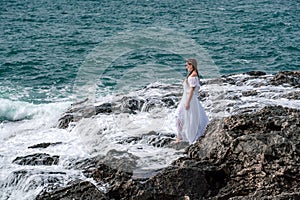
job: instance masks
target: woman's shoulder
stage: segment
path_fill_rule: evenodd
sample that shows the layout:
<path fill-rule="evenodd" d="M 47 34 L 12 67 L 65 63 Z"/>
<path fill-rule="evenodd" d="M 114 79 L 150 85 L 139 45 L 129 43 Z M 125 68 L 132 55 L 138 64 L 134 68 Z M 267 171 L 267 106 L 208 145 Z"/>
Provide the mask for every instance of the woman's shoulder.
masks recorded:
<path fill-rule="evenodd" d="M 193 71 L 191 75 L 189 76 L 192 77 L 198 77 L 198 75 L 196 71 Z"/>
<path fill-rule="evenodd" d="M 197 72 L 193 72 L 188 78 L 193 79 L 198 79 L 198 75 Z"/>
<path fill-rule="evenodd" d="M 190 86 L 194 87 L 198 85 L 199 85 L 199 79 L 196 73 L 196 76 L 192 76 L 192 75 L 188 77 L 188 82 Z"/>

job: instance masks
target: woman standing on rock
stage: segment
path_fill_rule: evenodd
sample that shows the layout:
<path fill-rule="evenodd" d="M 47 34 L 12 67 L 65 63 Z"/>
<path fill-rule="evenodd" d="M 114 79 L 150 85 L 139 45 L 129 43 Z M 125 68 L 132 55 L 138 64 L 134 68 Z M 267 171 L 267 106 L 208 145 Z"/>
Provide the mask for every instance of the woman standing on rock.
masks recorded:
<path fill-rule="evenodd" d="M 196 59 L 191 58 L 186 61 L 186 68 L 188 71 L 186 78 L 183 83 L 183 89 L 184 89 L 182 98 L 179 104 L 175 114 L 176 118 L 177 136 L 175 143 L 182 141 L 187 141 L 191 144 L 195 142 L 204 132 L 209 121 L 204 109 L 197 97 L 197 93 L 200 89 L 199 76 L 197 68 L 197 63 Z"/>

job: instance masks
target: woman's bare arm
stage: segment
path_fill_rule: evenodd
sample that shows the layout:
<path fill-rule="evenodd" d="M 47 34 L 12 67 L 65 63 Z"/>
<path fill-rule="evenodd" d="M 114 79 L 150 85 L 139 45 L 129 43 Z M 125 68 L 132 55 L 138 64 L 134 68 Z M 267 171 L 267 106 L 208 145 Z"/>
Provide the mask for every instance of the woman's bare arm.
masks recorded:
<path fill-rule="evenodd" d="M 186 110 L 188 110 L 190 106 L 190 102 L 192 98 L 194 91 L 195 87 L 190 87 L 189 95 L 185 106 Z M 191 77 L 195 77 L 199 75 L 197 73 L 195 70 L 191 75 Z"/>
<path fill-rule="evenodd" d="M 194 92 L 195 87 L 191 87 L 190 89 L 188 98 L 185 106 L 186 110 L 188 110 L 190 106 L 190 102 L 192 98 L 192 96 Z"/>

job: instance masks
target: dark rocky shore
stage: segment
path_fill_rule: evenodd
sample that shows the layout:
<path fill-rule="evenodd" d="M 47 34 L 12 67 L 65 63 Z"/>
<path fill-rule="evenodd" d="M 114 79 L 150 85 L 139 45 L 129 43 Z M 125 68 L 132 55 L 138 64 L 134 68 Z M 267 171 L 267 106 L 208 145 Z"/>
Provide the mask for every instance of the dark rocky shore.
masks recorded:
<path fill-rule="evenodd" d="M 200 138 L 196 143 L 188 147 L 186 156 L 174 161 L 172 165 L 146 180 L 134 180 L 131 173 L 113 169 L 102 163 L 100 159 L 88 160 L 82 163 L 80 167 L 88 177 L 92 177 L 96 184 L 102 185 L 107 184 L 108 186 L 105 191 L 98 190 L 96 186 L 86 181 L 81 181 L 71 184 L 67 187 L 48 192 L 41 193 L 36 199 L 154 199 L 281 199 L 300 199 L 300 110 L 276 106 L 263 108 L 259 112 L 232 116 L 211 122 L 204 137 Z"/>
<path fill-rule="evenodd" d="M 184 156 L 172 162 L 170 166 L 143 178 L 133 177 L 134 159 L 130 154 L 124 168 L 124 162 L 114 161 L 115 168 L 107 164 L 107 157 L 97 157 L 75 161 L 70 168 L 80 169 L 89 180 L 78 180 L 70 183 L 65 188 L 48 186 L 36 197 L 37 200 L 74 199 L 153 199 L 261 199 L 273 199 L 277 200 L 300 199 L 300 110 L 275 105 L 254 109 L 246 109 L 239 113 L 227 117 L 213 119 L 206 130 L 205 135 L 198 139 L 197 142 L 187 147 Z M 141 109 L 145 103 L 145 100 L 122 98 L 120 108 L 118 102 L 101 104 L 95 107 L 89 106 L 74 105 L 59 121 L 59 128 L 67 128 L 70 122 L 75 122 L 84 117 L 91 117 L 100 113 L 128 112 L 133 114 Z M 44 154 L 17 157 L 14 162 L 21 165 L 55 165 L 59 160 L 59 156 Z M 294 72 L 280 72 L 271 78 L 268 84 L 276 86 L 287 84 L 295 88 L 300 88 L 300 71 Z M 160 135 L 152 132 L 141 137 L 148 139 L 150 143 L 158 148 L 169 145 L 172 149 L 177 147 L 171 144 L 173 135 Z M 180 96 L 176 94 L 163 97 L 162 106 L 175 107 Z M 227 84 L 239 84 L 230 77 L 223 76 L 220 81 Z M 262 72 L 248 72 L 249 78 L 266 75 Z M 59 143 L 46 143 L 29 148 L 45 148 L 50 145 L 59 145 Z M 253 91 L 243 91 L 244 96 L 258 95 Z M 141 140 L 143 138 L 135 137 L 122 142 L 129 142 Z M 286 98 L 300 99 L 299 94 L 295 93 Z M 199 98 L 205 98 L 205 94 L 201 94 Z M 158 106 L 154 103 L 148 106 Z"/>

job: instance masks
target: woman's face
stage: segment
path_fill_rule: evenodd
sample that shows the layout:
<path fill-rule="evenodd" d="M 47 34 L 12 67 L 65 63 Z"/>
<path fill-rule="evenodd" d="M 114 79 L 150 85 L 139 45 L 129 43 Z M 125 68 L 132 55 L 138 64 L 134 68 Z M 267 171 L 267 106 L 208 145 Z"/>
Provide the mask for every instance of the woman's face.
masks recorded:
<path fill-rule="evenodd" d="M 186 63 L 186 68 L 189 72 L 193 70 L 193 67 L 191 63 L 187 62 Z"/>

